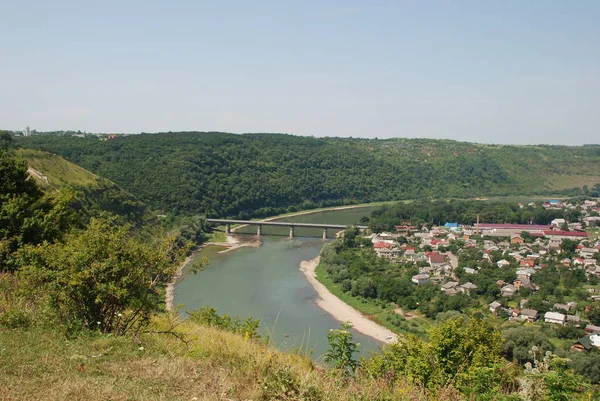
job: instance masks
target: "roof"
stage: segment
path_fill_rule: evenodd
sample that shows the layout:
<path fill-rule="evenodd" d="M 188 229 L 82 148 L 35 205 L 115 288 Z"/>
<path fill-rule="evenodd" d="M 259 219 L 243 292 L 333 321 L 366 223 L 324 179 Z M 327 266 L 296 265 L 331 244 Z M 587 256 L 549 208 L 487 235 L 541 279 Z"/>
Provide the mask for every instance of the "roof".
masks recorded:
<path fill-rule="evenodd" d="M 566 316 L 563 314 L 555 312 L 546 312 L 544 316 L 545 319 L 549 319 L 556 320 L 564 321 L 566 320 Z"/>
<path fill-rule="evenodd" d="M 453 228 L 454 228 L 458 227 L 458 223 L 452 223 L 449 222 L 445 223 L 444 227 Z"/>
<path fill-rule="evenodd" d="M 554 230 L 544 230 L 544 235 L 548 236 L 552 235 L 557 236 L 570 236 L 586 238 L 588 237 L 588 234 L 585 232 L 570 231 Z"/>
<path fill-rule="evenodd" d="M 590 337 L 591 336 L 586 336 L 582 338 L 581 338 L 576 342 L 580 344 L 587 350 L 590 350 L 592 347 L 592 341 Z"/>
<path fill-rule="evenodd" d="M 495 308 L 497 308 L 503 305 L 500 302 L 496 301 L 495 301 L 491 303 L 490 302 L 489 306 Z"/>
<path fill-rule="evenodd" d="M 418 274 L 413 276 L 412 277 L 413 280 L 418 280 L 429 279 L 429 274 Z"/>
<path fill-rule="evenodd" d="M 515 224 L 494 224 L 480 223 L 479 228 L 482 229 L 486 228 L 499 229 L 520 229 L 521 231 L 538 230 L 547 230 L 552 226 L 548 225 L 537 225 Z"/>
<path fill-rule="evenodd" d="M 522 309 L 520 314 L 528 317 L 532 317 L 532 318 L 537 316 L 538 315 L 538 311 L 537 310 L 529 309 Z"/>
<path fill-rule="evenodd" d="M 474 289 L 479 288 L 476 285 L 470 282 L 468 282 L 460 286 L 463 288 L 468 289 Z"/>
<path fill-rule="evenodd" d="M 437 253 L 430 253 L 429 256 L 429 261 L 432 263 L 443 263 L 445 260 L 445 256 Z"/>

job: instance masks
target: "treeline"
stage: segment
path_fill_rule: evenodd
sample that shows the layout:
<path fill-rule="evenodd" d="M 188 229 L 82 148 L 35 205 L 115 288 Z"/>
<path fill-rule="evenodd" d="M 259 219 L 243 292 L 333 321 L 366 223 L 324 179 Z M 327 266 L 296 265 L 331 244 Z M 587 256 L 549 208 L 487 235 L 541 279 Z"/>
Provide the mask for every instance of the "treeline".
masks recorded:
<path fill-rule="evenodd" d="M 277 134 L 240 134 L 188 132 L 133 135 L 104 140 L 52 135 L 41 135 L 18 139 L 20 146 L 56 153 L 116 183 L 156 209 L 165 213 L 182 214 L 203 213 L 210 217 L 262 217 L 302 209 L 345 204 L 402 199 L 545 193 L 550 190 L 543 174 L 600 174 L 600 151 L 595 147 L 495 147 L 448 141 L 395 139 L 380 140 L 303 137 Z M 553 163 L 547 163 L 549 157 L 554 158 Z"/>
<path fill-rule="evenodd" d="M 455 222 L 460 224 L 471 225 L 476 223 L 478 214 L 481 222 L 486 223 L 535 224 L 543 225 L 548 224 L 556 218 L 562 218 L 566 216 L 570 221 L 576 221 L 579 216 L 580 211 L 566 211 L 541 208 L 541 202 L 533 206 L 525 206 L 521 209 L 516 203 L 466 200 L 452 200 L 448 201 L 442 200 L 431 201 L 422 199 L 417 201 L 383 206 L 361 220 L 361 224 L 368 224 L 371 229 L 377 232 L 393 230 L 395 226 L 409 223 L 414 225 L 429 224 L 443 225 L 447 222 Z"/>

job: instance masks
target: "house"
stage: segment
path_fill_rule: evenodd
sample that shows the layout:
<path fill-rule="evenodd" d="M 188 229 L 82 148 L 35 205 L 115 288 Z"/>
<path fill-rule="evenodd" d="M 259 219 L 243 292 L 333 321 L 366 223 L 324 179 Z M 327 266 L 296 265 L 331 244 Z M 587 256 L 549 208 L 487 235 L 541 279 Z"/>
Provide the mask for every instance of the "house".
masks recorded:
<path fill-rule="evenodd" d="M 470 282 L 468 282 L 460 286 L 460 291 L 468 295 L 470 295 L 472 291 L 476 290 L 478 288 L 477 285 L 474 284 Z"/>
<path fill-rule="evenodd" d="M 412 275 L 411 281 L 416 284 L 419 285 L 429 282 L 429 274 L 418 274 L 413 276 Z"/>
<path fill-rule="evenodd" d="M 428 255 L 428 259 L 429 263 L 432 267 L 437 266 L 441 266 L 445 261 L 445 256 L 440 254 L 436 252 L 432 252 Z"/>
<path fill-rule="evenodd" d="M 534 322 L 538 319 L 539 315 L 537 310 L 529 309 L 522 309 L 520 315 L 521 318 L 528 321 L 529 322 L 533 323 Z"/>
<path fill-rule="evenodd" d="M 381 249 L 382 248 L 378 249 L 375 249 L 377 256 L 382 258 L 389 259 L 393 259 L 397 258 L 400 254 L 400 250 L 396 249 L 389 249 L 385 248 Z"/>
<path fill-rule="evenodd" d="M 600 334 L 600 326 L 596 326 L 591 324 L 587 324 L 589 325 L 586 325 L 585 330 L 590 333 L 599 334 Z"/>
<path fill-rule="evenodd" d="M 500 302 L 496 301 L 493 302 L 489 304 L 489 309 L 492 313 L 496 313 L 497 309 L 501 307 L 503 305 Z"/>
<path fill-rule="evenodd" d="M 594 248 L 583 248 L 579 250 L 579 252 L 580 256 L 585 259 L 592 258 L 596 257 L 595 256 L 599 251 L 598 249 Z"/>
<path fill-rule="evenodd" d="M 510 264 L 511 263 L 504 259 L 501 260 L 497 262 L 498 267 L 502 268 L 503 267 L 509 266 Z"/>
<path fill-rule="evenodd" d="M 544 316 L 544 319 L 545 323 L 549 323 L 558 324 L 564 325 L 566 322 L 566 315 L 560 313 L 554 312 L 546 312 Z"/>
<path fill-rule="evenodd" d="M 511 297 L 515 294 L 517 290 L 512 284 L 508 284 L 500 289 L 501 295 L 504 297 Z"/>
<path fill-rule="evenodd" d="M 592 349 L 592 347 L 600 347 L 600 335 L 596 334 L 593 334 L 579 339 L 571 348 L 571 351 L 580 351 L 578 352 L 588 351 Z"/>
<path fill-rule="evenodd" d="M 441 285 L 441 291 L 445 293 L 448 293 L 449 290 L 456 289 L 459 285 L 459 283 L 454 281 L 450 281 Z M 455 293 L 459 291 L 457 289 Z"/>
<path fill-rule="evenodd" d="M 523 278 L 519 279 L 516 279 L 513 283 L 514 287 L 518 290 L 521 288 L 526 288 L 534 292 L 538 290 L 538 287 L 537 287 L 531 283 L 529 279 Z"/>
<path fill-rule="evenodd" d="M 581 240 L 587 238 L 588 236 L 587 232 L 567 231 L 554 230 L 552 231 L 545 231 L 543 232 L 545 236 L 551 239 L 557 239 L 561 240 L 566 239 L 577 240 Z"/>
<path fill-rule="evenodd" d="M 520 244 L 524 243 L 524 239 L 519 235 L 513 235 L 512 237 L 511 235 L 511 239 L 510 243 L 513 244 Z"/>
<path fill-rule="evenodd" d="M 530 279 L 531 275 L 535 274 L 535 270 L 530 268 L 521 268 L 523 269 L 518 269 L 516 272 L 517 277 L 520 279 Z"/>
<path fill-rule="evenodd" d="M 464 267 L 463 270 L 465 273 L 470 274 L 476 274 L 479 272 L 476 269 L 467 267 Z"/>

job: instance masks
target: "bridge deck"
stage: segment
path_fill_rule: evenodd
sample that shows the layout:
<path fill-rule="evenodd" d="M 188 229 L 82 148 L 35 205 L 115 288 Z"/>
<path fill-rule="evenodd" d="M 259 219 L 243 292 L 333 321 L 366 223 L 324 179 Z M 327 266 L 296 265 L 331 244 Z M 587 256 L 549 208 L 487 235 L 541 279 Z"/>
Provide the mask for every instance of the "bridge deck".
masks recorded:
<path fill-rule="evenodd" d="M 222 219 L 207 219 L 207 222 L 213 223 L 224 224 L 240 224 L 247 225 L 274 226 L 297 227 L 317 228 L 328 229 L 344 229 L 348 226 L 344 225 L 323 224 L 315 223 L 300 223 L 292 222 L 270 221 L 258 221 L 244 220 Z M 366 226 L 356 226 L 360 229 L 366 229 Z"/>

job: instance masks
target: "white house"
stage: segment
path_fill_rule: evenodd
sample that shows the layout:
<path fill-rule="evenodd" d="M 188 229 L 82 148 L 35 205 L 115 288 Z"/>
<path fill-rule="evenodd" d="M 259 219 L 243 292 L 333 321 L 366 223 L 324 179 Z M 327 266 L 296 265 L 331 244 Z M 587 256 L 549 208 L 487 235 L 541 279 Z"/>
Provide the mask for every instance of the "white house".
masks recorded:
<path fill-rule="evenodd" d="M 428 281 L 429 283 L 429 274 L 419 274 L 412 276 L 412 282 L 418 285 L 427 283 Z"/>
<path fill-rule="evenodd" d="M 544 319 L 545 323 L 551 323 L 564 325 L 566 322 L 566 316 L 563 314 L 555 312 L 546 312 L 544 316 Z"/>
<path fill-rule="evenodd" d="M 503 259 L 497 262 L 498 267 L 502 267 L 500 268 L 510 265 L 510 262 L 506 261 L 508 260 Z"/>

